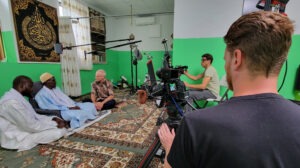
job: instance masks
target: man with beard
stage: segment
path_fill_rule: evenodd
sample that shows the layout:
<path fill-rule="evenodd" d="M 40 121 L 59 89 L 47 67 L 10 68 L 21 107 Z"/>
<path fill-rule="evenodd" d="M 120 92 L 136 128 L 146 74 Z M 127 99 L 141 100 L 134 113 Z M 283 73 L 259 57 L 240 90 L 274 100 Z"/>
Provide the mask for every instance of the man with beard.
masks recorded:
<path fill-rule="evenodd" d="M 35 99 L 41 109 L 43 109 L 60 110 L 62 118 L 66 121 L 70 121 L 70 127 L 73 129 L 83 126 L 87 120 L 91 120 L 95 119 L 98 113 L 94 105 L 95 104 L 93 104 L 89 102 L 81 103 L 73 101 L 71 98 L 64 93 L 57 87 L 56 86 L 56 82 L 55 77 L 51 74 L 47 72 L 46 73 L 41 74 L 40 79 L 43 84 L 43 88 L 35 95 Z"/>
<path fill-rule="evenodd" d="M 95 81 L 92 84 L 91 99 L 92 101 L 95 105 L 98 111 L 99 110 L 104 110 L 114 108 L 116 104 L 116 102 L 114 99 L 113 85 L 112 84 L 109 80 L 106 79 L 106 72 L 103 70 L 97 70 L 96 73 L 95 77 Z"/>
<path fill-rule="evenodd" d="M 0 100 L 0 127 L 1 147 L 9 149 L 16 149 L 20 151 L 28 150 L 39 144 L 44 144 L 49 143 L 58 139 L 62 137 L 66 132 L 67 125 L 62 119 L 55 117 L 51 117 L 37 114 L 34 110 L 30 104 L 23 96 L 30 97 L 32 92 L 33 82 L 29 77 L 25 76 L 19 76 L 14 79 L 13 83 L 13 87 L 10 91 L 6 92 L 4 96 Z"/>
<path fill-rule="evenodd" d="M 233 97 L 229 100 L 215 107 L 197 110 L 199 112 L 186 114 L 182 120 L 181 124 L 176 131 L 176 137 L 174 129 L 170 130 L 166 124 L 162 125 L 158 132 L 161 142 L 166 151 L 165 167 L 199 167 L 204 168 L 208 167 L 213 168 L 226 167 L 231 168 L 282 167 L 297 168 L 300 164 L 299 155 L 300 157 L 300 107 L 294 103 L 281 97 L 277 91 L 277 82 L 279 73 L 282 66 L 287 57 L 288 51 L 291 45 L 294 26 L 287 16 L 277 13 L 260 11 L 247 14 L 241 17 L 232 24 L 224 38 L 226 44 L 226 48 L 224 56 L 225 62 L 225 67 L 229 88 L 233 90 Z"/>

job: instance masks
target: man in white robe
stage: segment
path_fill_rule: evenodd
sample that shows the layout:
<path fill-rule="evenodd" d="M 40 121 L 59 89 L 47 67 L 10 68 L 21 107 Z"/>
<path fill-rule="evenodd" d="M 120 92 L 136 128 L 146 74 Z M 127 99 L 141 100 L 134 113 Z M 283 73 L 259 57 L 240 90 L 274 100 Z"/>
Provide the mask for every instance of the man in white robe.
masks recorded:
<path fill-rule="evenodd" d="M 30 96 L 32 91 L 33 84 L 31 79 L 25 76 L 17 76 L 14 80 L 12 89 L 4 94 L 4 95 L 0 100 L 0 139 L 1 147 L 9 149 L 16 149 L 19 151 L 29 150 L 39 144 L 44 144 L 49 143 L 58 139 L 62 137 L 67 131 L 64 127 L 66 127 L 65 123 L 63 120 L 56 117 L 51 117 L 37 114 L 34 110 L 30 104 L 23 96 Z"/>
<path fill-rule="evenodd" d="M 40 108 L 44 109 L 59 110 L 61 111 L 61 115 L 64 120 L 66 121 L 70 121 L 70 125 L 72 129 L 80 127 L 84 125 L 87 120 L 92 120 L 96 118 L 98 114 L 96 108 L 94 104 L 89 102 L 83 103 L 79 103 L 74 101 L 59 89 L 56 85 L 55 77 L 51 74 L 49 73 L 45 73 L 40 76 L 40 79 L 43 84 L 43 88 L 36 94 L 35 99 L 37 102 Z"/>

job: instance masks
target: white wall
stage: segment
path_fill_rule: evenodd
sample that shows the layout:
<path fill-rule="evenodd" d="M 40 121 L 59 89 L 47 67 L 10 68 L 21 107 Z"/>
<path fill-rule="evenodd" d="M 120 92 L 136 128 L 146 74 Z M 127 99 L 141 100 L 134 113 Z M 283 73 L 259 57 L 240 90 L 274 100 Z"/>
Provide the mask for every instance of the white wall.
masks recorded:
<path fill-rule="evenodd" d="M 224 0 L 189 0 L 185 1 L 181 0 L 175 0 L 174 30 L 174 38 L 194 38 L 217 37 L 223 37 L 226 33 L 230 25 L 238 18 L 242 15 L 243 0 L 229 0 L 225 2 Z M 296 29 L 295 34 L 300 34 L 300 17 L 299 13 L 300 5 L 300 0 L 291 0 L 287 5 L 285 13 L 286 12 L 291 19 L 295 21 L 296 25 Z"/>
<path fill-rule="evenodd" d="M 288 3 L 285 11 L 290 18 L 295 22 L 295 30 L 294 34 L 300 34 L 300 13 L 299 15 L 300 11 L 299 12 L 300 8 L 300 1 L 298 0 L 290 0 Z"/>
<path fill-rule="evenodd" d="M 241 16 L 242 10 L 243 0 L 230 0 L 225 2 L 224 0 L 191 0 L 185 1 L 179 0 L 175 0 L 174 33 L 174 38 L 190 38 L 213 37 L 223 37 L 232 22 Z"/>
<path fill-rule="evenodd" d="M 3 31 L 7 31 L 12 30 L 13 26 L 12 26 L 13 24 L 11 23 L 13 23 L 11 19 L 12 19 L 11 15 L 10 4 L 8 0 L 0 0 L 0 20 L 1 30 Z"/>
<path fill-rule="evenodd" d="M 114 17 L 110 17 L 106 18 L 106 40 L 108 41 L 112 40 L 125 39 L 129 38 L 129 36 L 132 32 L 135 36 L 135 40 L 142 40 L 142 42 L 137 44 L 139 49 L 147 51 L 158 51 L 165 50 L 161 42 L 163 38 L 168 39 L 168 45 L 170 46 L 172 40 L 170 36 L 173 32 L 173 23 L 174 15 L 155 15 L 155 23 L 151 25 L 137 26 L 135 23 L 136 15 L 132 19 L 132 25 L 131 22 L 131 17 L 120 17 L 118 18 Z M 128 42 L 127 40 L 122 42 L 114 43 L 108 43 L 105 47 L 110 47 L 115 45 L 122 44 Z M 129 50 L 129 46 L 119 47 L 113 50 L 127 51 Z"/>

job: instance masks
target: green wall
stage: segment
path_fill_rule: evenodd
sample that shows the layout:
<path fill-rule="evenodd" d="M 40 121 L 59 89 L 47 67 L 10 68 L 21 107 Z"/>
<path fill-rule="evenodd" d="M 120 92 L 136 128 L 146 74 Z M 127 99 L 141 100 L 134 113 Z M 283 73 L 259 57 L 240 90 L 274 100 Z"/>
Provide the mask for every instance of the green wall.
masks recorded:
<path fill-rule="evenodd" d="M 128 81 L 131 85 L 131 58 L 130 60 L 131 53 L 126 51 L 119 51 L 118 54 L 118 69 L 119 67 L 118 75 L 119 79 L 121 75 L 125 76 L 128 80 Z M 145 76 L 148 71 L 147 70 L 147 60 L 148 62 L 147 56 L 145 56 L 142 52 L 143 57 L 142 60 L 138 61 L 137 67 L 138 81 L 138 85 L 142 84 L 144 82 Z M 148 53 L 152 56 L 152 60 L 154 68 L 155 71 L 162 66 L 162 60 L 164 52 L 160 51 L 142 51 Z M 132 68 L 133 69 L 133 73 L 134 85 L 135 83 L 136 76 L 135 75 L 136 71 L 136 67 L 134 64 Z"/>
<path fill-rule="evenodd" d="M 225 74 L 224 65 L 225 63 L 223 58 L 225 49 L 225 43 L 223 42 L 223 38 L 199 38 L 195 39 L 174 39 L 173 44 L 174 42 L 174 54 L 173 65 L 189 65 L 188 71 L 192 74 L 197 74 L 202 73 L 203 69 L 200 64 L 201 59 L 201 55 L 205 53 L 211 53 L 214 57 L 213 65 L 219 73 L 220 78 Z M 289 53 L 288 60 L 288 69 L 286 79 L 284 84 L 282 88 L 279 93 L 284 97 L 288 99 L 295 99 L 294 92 L 294 83 L 297 69 L 300 64 L 300 35 L 293 35 L 293 42 Z M 283 79 L 284 74 L 285 70 L 285 65 L 282 69 L 279 77 L 278 86 L 279 87 Z M 185 80 L 192 82 L 184 76 L 180 79 Z"/>
<path fill-rule="evenodd" d="M 41 74 L 45 72 L 49 72 L 53 74 L 56 78 L 58 87 L 62 87 L 61 68 L 59 63 L 19 63 L 17 60 L 17 50 L 15 47 L 14 36 L 12 31 L 2 32 L 6 60 L 0 63 L 1 80 L 0 89 L 0 97 L 8 90 L 12 87 L 12 82 L 15 77 L 19 75 L 24 75 L 28 76 L 34 80 L 32 81 L 38 81 Z M 123 75 L 127 78 L 129 83 L 131 84 L 130 51 L 123 51 L 107 50 L 107 64 L 94 64 L 92 70 L 80 70 L 82 89 L 82 94 L 90 93 L 91 88 L 91 84 L 95 78 L 95 73 L 98 69 L 102 69 L 106 70 L 107 74 L 107 78 L 115 83 L 120 80 L 120 76 Z M 142 84 L 144 80 L 145 74 L 147 71 L 146 63 L 148 60 L 144 55 L 143 59 L 138 62 L 138 78 L 140 81 L 138 85 Z M 153 58 L 153 62 L 156 71 L 160 66 L 161 68 L 161 63 L 164 52 L 162 51 L 143 51 L 149 53 Z M 134 74 L 135 74 L 135 66 L 133 66 Z"/>
<path fill-rule="evenodd" d="M 94 66 L 92 72 L 90 71 L 81 71 L 81 77 L 82 87 L 83 93 L 87 93 L 91 91 L 90 90 L 91 86 L 90 85 L 94 78 L 95 71 L 99 69 L 105 69 L 107 73 L 107 79 L 111 80 L 112 82 L 116 84 L 120 79 L 122 75 L 126 77 L 130 85 L 131 83 L 131 52 L 129 51 L 122 51 L 108 50 L 107 53 L 107 60 L 108 64 L 94 64 Z M 138 79 L 138 86 L 142 84 L 144 81 L 145 75 L 147 72 L 147 68 L 146 64 L 148 60 L 146 56 L 143 56 L 142 60 L 138 61 L 137 67 Z M 161 67 L 162 63 L 163 54 L 165 54 L 161 51 L 147 51 L 152 57 L 154 68 L 156 70 Z M 133 77 L 134 81 L 133 82 L 135 86 L 135 82 L 136 76 L 135 78 L 136 70 L 136 66 L 132 65 L 133 73 Z M 144 55 L 143 52 L 142 55 Z"/>

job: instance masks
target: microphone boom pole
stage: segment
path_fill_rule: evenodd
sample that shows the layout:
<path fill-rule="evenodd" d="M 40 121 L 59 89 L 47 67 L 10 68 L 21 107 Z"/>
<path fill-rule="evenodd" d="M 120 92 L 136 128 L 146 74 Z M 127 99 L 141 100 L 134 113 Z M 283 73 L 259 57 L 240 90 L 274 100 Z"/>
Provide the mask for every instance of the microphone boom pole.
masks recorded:
<path fill-rule="evenodd" d="M 134 47 L 130 47 L 130 51 L 131 67 L 131 79 L 132 77 L 131 86 L 131 94 L 134 94 L 135 90 L 133 80 L 133 56 L 132 52 L 133 54 L 132 48 Z M 132 41 L 127 43 L 114 46 L 106 48 L 105 49 L 105 50 L 115 48 L 124 46 L 129 45 L 130 45 L 142 42 L 142 40 L 137 40 L 139 41 Z M 90 52 L 85 52 L 85 56 L 87 54 L 90 54 L 95 52 L 97 51 L 92 51 Z M 123 41 L 128 39 L 122 39 L 120 40 L 114 40 L 117 41 Z M 137 84 L 137 79 L 136 80 L 136 86 Z M 137 74 L 137 69 L 136 71 L 136 76 Z M 135 77 L 137 78 L 137 76 Z"/>
<path fill-rule="evenodd" d="M 115 40 L 100 42 L 95 42 L 87 44 L 83 44 L 70 46 L 63 47 L 62 43 L 55 43 L 54 45 L 54 49 L 56 53 L 61 54 L 62 54 L 62 53 L 64 49 L 71 50 L 72 48 L 84 46 L 91 45 L 100 45 L 104 43 L 116 42 L 121 41 L 130 41 L 135 39 L 135 36 L 132 34 L 130 34 L 128 39 L 123 39 Z M 123 44 L 126 45 L 128 44 Z M 116 47 L 118 47 L 117 45 Z"/>
<path fill-rule="evenodd" d="M 120 47 L 127 45 L 134 44 L 141 42 L 143 41 L 141 40 L 137 40 L 139 41 L 134 41 L 123 44 L 118 45 L 106 48 L 107 49 L 115 48 Z"/>

